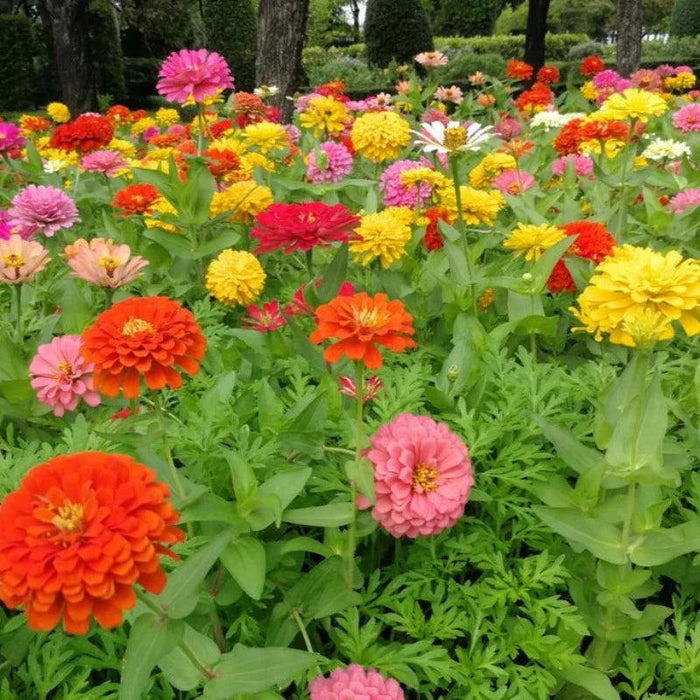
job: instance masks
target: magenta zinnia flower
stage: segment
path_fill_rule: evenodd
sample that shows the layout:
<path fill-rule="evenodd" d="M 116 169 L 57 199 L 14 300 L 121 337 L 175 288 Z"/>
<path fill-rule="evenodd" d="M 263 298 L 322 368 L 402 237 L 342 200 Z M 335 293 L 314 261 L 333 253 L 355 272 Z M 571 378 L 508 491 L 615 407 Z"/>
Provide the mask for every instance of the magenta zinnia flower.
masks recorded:
<path fill-rule="evenodd" d="M 12 228 L 9 222 L 9 215 L 7 211 L 3 210 L 0 213 L 0 240 L 8 240 L 12 232 Z"/>
<path fill-rule="evenodd" d="M 429 183 L 423 181 L 417 186 L 407 187 L 402 183 L 401 174 L 405 171 L 424 167 L 430 161 L 420 162 L 409 160 L 400 160 L 394 162 L 385 169 L 380 178 L 379 189 L 383 194 L 383 202 L 385 206 L 405 206 L 412 209 L 418 204 L 423 208 L 430 200 L 432 189 Z"/>
<path fill-rule="evenodd" d="M 690 208 L 700 206 L 700 187 L 679 192 L 673 196 L 669 205 L 669 209 L 675 213 L 681 213 Z"/>
<path fill-rule="evenodd" d="M 361 665 L 353 664 L 344 669 L 337 669 L 332 672 L 329 677 L 319 676 L 309 684 L 310 700 L 384 700 L 404 700 L 404 693 L 396 679 L 386 678 L 374 669 L 365 670 Z"/>
<path fill-rule="evenodd" d="M 474 480 L 467 447 L 445 424 L 437 422 L 428 417 L 404 413 L 379 429 L 372 437 L 367 455 L 374 466 L 374 477 L 376 500 L 371 516 L 394 537 L 408 536 L 412 538 L 437 534 L 454 525 L 462 516 Z"/>
<path fill-rule="evenodd" d="M 9 122 L 0 122 L 0 153 L 7 152 L 11 155 L 18 155 L 20 150 L 25 146 L 26 140 L 22 135 L 21 129 L 13 123 Z"/>
<path fill-rule="evenodd" d="M 328 246 L 334 242 L 347 242 L 353 236 L 353 232 L 361 220 L 342 204 L 328 205 L 321 202 L 305 202 L 303 203 L 274 203 L 256 216 L 256 224 L 251 232 L 251 237 L 258 239 L 259 243 L 256 253 L 268 253 L 282 248 L 286 255 L 296 250 L 307 252 L 315 246 Z"/>
<path fill-rule="evenodd" d="M 593 81 L 594 87 L 597 89 L 608 88 L 612 88 L 614 89 L 621 78 L 620 74 L 616 71 L 612 69 L 606 69 L 594 76 Z"/>
<path fill-rule="evenodd" d="M 97 150 L 83 157 L 81 161 L 81 166 L 85 171 L 103 173 L 109 177 L 113 177 L 120 171 L 129 167 L 128 161 L 124 158 L 122 154 L 116 151 L 106 150 Z"/>
<path fill-rule="evenodd" d="M 307 155 L 307 176 L 310 181 L 316 184 L 329 183 L 338 183 L 353 170 L 353 157 L 349 151 L 343 144 L 332 141 L 327 141 L 321 143 Z"/>
<path fill-rule="evenodd" d="M 673 125 L 678 129 L 686 133 L 696 132 L 700 132 L 700 104 L 696 103 L 692 103 L 683 107 L 672 115 L 672 119 Z"/>
<path fill-rule="evenodd" d="M 29 237 L 41 231 L 47 237 L 53 236 L 58 230 L 71 227 L 80 220 L 76 206 L 72 199 L 60 189 L 50 186 L 29 185 L 15 196 L 12 201 L 12 206 L 9 210 L 10 226 L 19 228 L 20 235 L 25 238 Z"/>
<path fill-rule="evenodd" d="M 573 164 L 575 174 L 580 177 L 585 176 L 591 176 L 593 172 L 594 166 L 593 159 L 586 155 L 572 154 L 559 157 L 552 162 L 551 167 L 553 174 L 562 177 L 565 173 L 569 164 Z"/>
<path fill-rule="evenodd" d="M 160 79 L 157 84 L 158 92 L 172 102 L 186 103 L 190 98 L 197 102 L 201 102 L 207 97 L 215 96 L 218 91 L 233 87 L 234 83 L 229 67 L 223 57 L 218 53 L 202 49 L 194 50 L 184 49 L 178 52 L 171 53 L 165 60 L 159 72 Z"/>
<path fill-rule="evenodd" d="M 93 364 L 85 361 L 81 354 L 81 337 L 77 335 L 67 335 L 55 338 L 48 344 L 40 345 L 29 367 L 32 387 L 36 390 L 38 400 L 53 409 L 54 415 L 61 417 L 66 410 L 71 411 L 75 410 L 81 397 L 90 407 L 97 406 L 101 401 L 100 395 L 94 390 L 92 374 Z"/>

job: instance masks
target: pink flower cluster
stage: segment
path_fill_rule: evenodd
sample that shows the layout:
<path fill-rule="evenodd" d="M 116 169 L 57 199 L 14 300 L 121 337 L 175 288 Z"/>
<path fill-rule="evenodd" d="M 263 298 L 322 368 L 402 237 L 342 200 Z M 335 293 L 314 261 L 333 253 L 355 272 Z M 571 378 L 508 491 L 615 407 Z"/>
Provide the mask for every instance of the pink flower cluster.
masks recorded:
<path fill-rule="evenodd" d="M 158 92 L 172 102 L 184 103 L 191 99 L 198 103 L 209 97 L 215 96 L 217 92 L 234 86 L 230 70 L 224 58 L 219 53 L 207 51 L 203 48 L 197 50 L 183 49 L 178 52 L 171 53 L 165 60 L 160 70 L 157 88 Z"/>
<path fill-rule="evenodd" d="M 338 183 L 353 170 L 353 157 L 343 144 L 332 141 L 326 141 L 321 143 L 307 155 L 307 177 L 313 184 Z"/>
<path fill-rule="evenodd" d="M 20 235 L 24 238 L 28 238 L 39 232 L 48 237 L 53 236 L 59 229 L 68 228 L 80 221 L 76 205 L 70 197 L 60 189 L 51 186 L 29 185 L 15 196 L 12 201 L 12 206 L 8 212 L 10 219 L 9 223 L 11 227 L 17 227 Z"/>
<path fill-rule="evenodd" d="M 494 188 L 505 194 L 513 196 L 517 196 L 535 186 L 536 180 L 532 174 L 523 170 L 508 170 L 501 173 L 494 178 L 493 183 Z"/>
<path fill-rule="evenodd" d="M 394 679 L 386 678 L 374 669 L 365 670 L 361 665 L 353 664 L 344 669 L 335 669 L 328 678 L 320 676 L 310 683 L 309 688 L 311 700 L 404 700 L 404 693 L 398 682 Z"/>
<path fill-rule="evenodd" d="M 672 122 L 675 127 L 685 133 L 700 132 L 700 104 L 696 103 L 692 103 L 683 107 L 672 115 Z"/>
<path fill-rule="evenodd" d="M 588 176 L 592 176 L 594 166 L 592 158 L 586 155 L 572 154 L 559 157 L 552 162 L 551 167 L 553 174 L 557 176 L 563 176 L 570 164 L 572 164 L 576 175 L 580 177 Z"/>
<path fill-rule="evenodd" d="M 385 169 L 380 178 L 379 189 L 383 194 L 383 202 L 385 206 L 405 206 L 414 209 L 418 203 L 422 208 L 429 202 L 431 195 L 431 187 L 426 181 L 417 186 L 407 187 L 401 182 L 401 174 L 406 171 L 425 166 L 422 162 L 411 160 L 399 160 L 394 162 Z"/>
<path fill-rule="evenodd" d="M 673 213 L 682 213 L 688 209 L 700 206 L 700 187 L 679 192 L 672 197 L 668 207 Z"/>
<path fill-rule="evenodd" d="M 19 157 L 21 150 L 26 143 L 26 139 L 22 135 L 21 129 L 11 122 L 0 122 L 0 153 L 5 153 L 10 157 L 15 158 Z"/>
<path fill-rule="evenodd" d="M 101 173 L 109 177 L 113 177 L 119 173 L 123 169 L 128 168 L 129 164 L 122 154 L 116 151 L 106 150 L 98 150 L 84 156 L 81 161 L 81 166 L 85 171 Z"/>

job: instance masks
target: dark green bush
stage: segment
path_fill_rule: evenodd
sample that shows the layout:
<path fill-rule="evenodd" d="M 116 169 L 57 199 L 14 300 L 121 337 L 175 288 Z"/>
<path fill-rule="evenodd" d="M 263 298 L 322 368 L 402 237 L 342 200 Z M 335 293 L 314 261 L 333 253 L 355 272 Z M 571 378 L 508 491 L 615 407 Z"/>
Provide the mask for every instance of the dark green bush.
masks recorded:
<path fill-rule="evenodd" d="M 206 48 L 220 53 L 226 59 L 234 76 L 236 89 L 251 91 L 255 86 L 256 19 L 255 9 L 251 0 L 203 0 L 204 20 L 207 38 Z"/>
<path fill-rule="evenodd" d="M 142 108 L 146 100 L 156 93 L 156 83 L 158 79 L 158 74 L 162 61 L 156 58 L 143 58 L 125 57 L 123 61 L 125 78 L 127 89 L 127 106 Z"/>
<path fill-rule="evenodd" d="M 683 37 L 696 36 L 700 35 L 700 2 L 697 0 L 676 0 L 672 11 L 670 25 L 670 35 L 676 37 Z"/>
<path fill-rule="evenodd" d="M 507 60 L 498 54 L 477 54 L 466 51 L 457 53 L 452 57 L 447 65 L 436 70 L 435 76 L 439 83 L 447 83 L 466 82 L 469 75 L 479 71 L 495 77 L 501 77 L 505 70 Z"/>
<path fill-rule="evenodd" d="M 119 102 L 125 99 L 127 94 L 118 24 L 113 8 L 109 0 L 90 0 L 88 12 L 88 23 L 90 39 L 89 44 L 92 63 L 95 69 L 98 94 L 110 95 L 114 101 Z"/>
<path fill-rule="evenodd" d="M 382 67 L 388 65 L 392 59 L 401 62 L 410 61 L 416 54 L 433 49 L 433 43 L 429 20 L 426 12 L 419 0 L 368 0 L 365 22 L 365 36 L 368 58 L 371 63 Z"/>
<path fill-rule="evenodd" d="M 446 34 L 453 34 L 466 37 L 477 36 L 487 36 L 492 34 L 501 4 L 500 0 L 442 0 L 434 22 L 434 31 Z"/>
<path fill-rule="evenodd" d="M 569 50 L 567 58 L 572 61 L 579 60 L 579 61 L 588 56 L 595 55 L 601 56 L 605 46 L 599 42 L 593 41 L 586 41 L 572 46 Z"/>
<path fill-rule="evenodd" d="M 15 15 L 0 15 L 0 64 L 4 68 L 0 73 L 0 109 L 7 110 L 20 110 L 32 106 L 35 101 L 35 78 L 33 64 L 33 39 L 31 23 L 29 19 L 23 16 Z"/>

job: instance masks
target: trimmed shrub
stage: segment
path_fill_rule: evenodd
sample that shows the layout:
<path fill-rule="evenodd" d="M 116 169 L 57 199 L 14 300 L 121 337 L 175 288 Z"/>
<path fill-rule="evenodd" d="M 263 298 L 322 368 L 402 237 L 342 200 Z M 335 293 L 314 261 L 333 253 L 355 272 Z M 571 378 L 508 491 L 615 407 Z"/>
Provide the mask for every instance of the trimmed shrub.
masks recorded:
<path fill-rule="evenodd" d="M 386 75 L 379 69 L 369 67 L 365 62 L 360 59 L 349 57 L 343 57 L 327 62 L 308 74 L 309 82 L 312 88 L 334 80 L 342 80 L 349 89 L 360 91 L 365 90 L 369 91 L 378 86 L 385 88 L 389 87 Z"/>
<path fill-rule="evenodd" d="M 460 51 L 451 58 L 447 66 L 435 70 L 435 78 L 442 84 L 449 83 L 464 82 L 469 75 L 479 71 L 498 78 L 504 74 L 507 60 L 498 54 L 478 54 L 467 51 Z"/>
<path fill-rule="evenodd" d="M 520 35 L 506 36 L 480 37 L 471 38 L 468 42 L 476 53 L 496 53 L 507 59 L 516 58 L 522 58 L 524 52 L 525 36 Z M 547 34 L 546 43 L 546 60 L 566 60 L 571 47 L 587 40 L 588 36 L 584 34 Z"/>
<path fill-rule="evenodd" d="M 493 33 L 495 23 L 501 4 L 500 0 L 442 0 L 435 21 L 434 31 L 444 33 L 454 34 L 465 37 L 478 36 L 487 36 Z"/>
<path fill-rule="evenodd" d="M 433 50 L 432 34 L 427 13 L 419 0 L 368 0 L 365 22 L 365 35 L 368 59 L 371 63 L 382 67 L 388 65 L 392 59 L 401 62 L 408 62 L 419 52 Z"/>
<path fill-rule="evenodd" d="M 604 45 L 599 42 L 593 41 L 587 41 L 570 47 L 567 58 L 572 61 L 579 60 L 579 61 L 588 56 L 595 55 L 601 56 L 604 50 Z"/>
<path fill-rule="evenodd" d="M 217 51 L 226 59 L 234 76 L 236 89 L 251 91 L 255 86 L 256 20 L 256 14 L 251 0 L 203 0 L 203 14 L 207 39 L 206 47 L 210 50 Z"/>
<path fill-rule="evenodd" d="M 670 25 L 670 36 L 683 37 L 696 36 L 700 35 L 700 2 L 697 0 L 676 0 L 672 10 Z"/>
<path fill-rule="evenodd" d="M 33 37 L 31 23 L 28 18 L 18 15 L 0 15 L 0 61 L 4 68 L 0 73 L 0 108 L 4 110 L 20 110 L 32 106 L 35 100 L 35 80 L 33 64 Z"/>
<path fill-rule="evenodd" d="M 109 0 L 91 0 L 88 9 L 89 47 L 91 60 L 95 68 L 97 92 L 101 95 L 109 95 L 115 101 L 119 102 L 125 99 L 127 94 L 119 32 L 117 21 L 113 9 Z"/>

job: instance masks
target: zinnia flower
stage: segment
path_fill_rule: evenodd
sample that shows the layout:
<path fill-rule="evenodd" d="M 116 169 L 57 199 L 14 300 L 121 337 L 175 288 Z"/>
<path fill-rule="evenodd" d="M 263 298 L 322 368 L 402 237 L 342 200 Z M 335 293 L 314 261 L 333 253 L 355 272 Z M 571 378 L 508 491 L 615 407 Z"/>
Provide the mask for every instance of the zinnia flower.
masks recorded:
<path fill-rule="evenodd" d="M 178 102 L 183 104 L 189 101 L 200 103 L 206 98 L 214 97 L 224 89 L 233 88 L 234 84 L 229 67 L 223 57 L 219 53 L 207 51 L 203 48 L 198 50 L 183 49 L 178 52 L 171 53 L 164 61 L 159 72 L 159 79 L 157 85 L 158 93 L 164 96 L 169 102 Z"/>
<path fill-rule="evenodd" d="M 178 515 L 169 502 L 169 486 L 156 480 L 154 472 L 126 455 L 85 452 L 56 457 L 32 469 L 24 478 L 18 490 L 7 496 L 0 506 L 0 598 L 10 609 L 23 605 L 30 629 L 49 632 L 62 618 L 64 630 L 74 634 L 87 634 L 92 617 L 103 628 L 112 629 L 121 623 L 123 611 L 133 608 L 137 602 L 133 588 L 136 583 L 155 594 L 160 593 L 167 582 L 159 558 L 159 552 L 174 556 L 167 546 L 184 540 L 184 533 L 176 527 Z"/>
<path fill-rule="evenodd" d="M 211 262 L 208 268 L 206 278 L 206 286 L 209 292 L 219 301 L 228 306 L 248 304 L 255 300 L 263 291 L 266 275 L 258 259 L 251 252 L 228 249 L 221 252 L 215 260 Z"/>
<path fill-rule="evenodd" d="M 408 122 L 395 112 L 387 111 L 365 113 L 357 118 L 352 126 L 351 137 L 353 146 L 360 155 L 376 163 L 397 158 L 403 149 L 410 141 L 410 130 Z"/>
<path fill-rule="evenodd" d="M 307 168 L 307 176 L 310 181 L 316 184 L 331 183 L 338 183 L 353 170 L 353 156 L 344 145 L 333 141 L 326 141 L 317 145 L 308 155 L 306 160 Z"/>
<path fill-rule="evenodd" d="M 560 78 L 559 70 L 554 65 L 545 65 L 538 70 L 536 77 L 537 82 L 540 82 L 546 84 L 551 84 L 559 82 Z"/>
<path fill-rule="evenodd" d="M 0 153 L 19 154 L 20 150 L 25 146 L 26 140 L 22 135 L 21 129 L 11 122 L 0 122 Z"/>
<path fill-rule="evenodd" d="M 581 62 L 580 69 L 581 74 L 585 76 L 594 76 L 596 75 L 605 69 L 605 64 L 600 57 L 593 55 L 584 58 Z"/>
<path fill-rule="evenodd" d="M 447 65 L 448 59 L 446 55 L 439 51 L 430 51 L 428 52 L 421 52 L 414 57 L 414 60 L 421 65 L 425 67 L 438 67 Z"/>
<path fill-rule="evenodd" d="M 93 284 L 110 289 L 117 289 L 136 279 L 141 274 L 141 270 L 148 265 L 148 261 L 140 256 L 131 257 L 131 249 L 127 244 L 115 245 L 111 239 L 97 238 L 91 240 L 79 239 L 65 248 L 64 255 L 68 264 L 78 277 Z"/>
<path fill-rule="evenodd" d="M 428 417 L 402 413 L 389 423 L 382 426 L 370 439 L 371 446 L 367 454 L 374 467 L 374 478 L 376 501 L 372 511 L 373 518 L 394 537 L 408 536 L 412 538 L 437 534 L 452 526 L 462 517 L 474 480 L 467 447 L 445 424 L 437 422 Z"/>
<path fill-rule="evenodd" d="M 377 671 L 373 669 L 366 670 L 357 664 L 353 664 L 344 669 L 335 669 L 328 678 L 319 676 L 309 684 L 310 700 L 352 700 L 356 698 L 360 700 L 404 700 L 404 694 L 397 680 L 385 678 Z"/>
<path fill-rule="evenodd" d="M 418 137 L 413 143 L 418 146 L 426 153 L 434 152 L 446 154 L 457 152 L 476 151 L 480 149 L 481 145 L 490 138 L 492 127 L 488 126 L 482 126 L 474 122 L 465 127 L 460 122 L 448 120 L 447 124 L 439 121 L 434 121 L 423 125 L 419 131 L 413 131 Z"/>
<path fill-rule="evenodd" d="M 505 206 L 505 200 L 500 192 L 496 190 L 484 191 L 461 185 L 460 190 L 462 205 L 462 217 L 467 226 L 478 226 L 482 224 L 486 226 L 493 226 L 500 210 Z M 457 217 L 457 210 L 455 193 L 453 187 L 446 187 L 440 190 L 440 198 L 443 206 L 452 211 Z"/>
<path fill-rule="evenodd" d="M 327 347 L 324 352 L 325 361 L 335 363 L 345 355 L 351 360 L 362 361 L 368 369 L 379 369 L 383 362 L 382 356 L 377 347 L 379 345 L 396 352 L 402 352 L 406 349 L 415 347 L 415 343 L 409 336 L 414 335 L 413 318 L 405 309 L 403 303 L 398 300 L 389 301 L 385 294 L 376 294 L 373 298 L 363 292 L 349 296 L 339 296 L 316 309 L 318 327 L 310 336 L 311 341 L 317 344 L 327 340 L 337 338 L 338 340 Z"/>
<path fill-rule="evenodd" d="M 132 184 L 116 192 L 112 200 L 112 206 L 119 210 L 122 216 L 129 216 L 139 214 L 147 213 L 155 202 L 162 196 L 156 187 L 150 184 L 144 184 Z"/>
<path fill-rule="evenodd" d="M 502 244 L 505 248 L 513 251 L 518 255 L 525 255 L 526 261 L 537 261 L 545 251 L 566 237 L 562 229 L 550 226 L 546 224 L 534 225 L 519 223 Z"/>
<path fill-rule="evenodd" d="M 103 148 L 108 146 L 114 135 L 114 127 L 110 121 L 98 114 L 83 114 L 72 122 L 57 126 L 51 137 L 50 143 L 53 148 L 61 149 L 67 151 L 76 151 L 83 154 Z"/>
<path fill-rule="evenodd" d="M 423 239 L 423 244 L 428 251 L 434 251 L 444 248 L 444 240 L 439 230 L 439 222 L 442 221 L 452 224 L 456 217 L 455 213 L 443 207 L 438 206 L 434 206 L 427 209 L 423 214 L 427 221 L 426 230 Z"/>
<path fill-rule="evenodd" d="M 11 208 L 9 209 L 10 225 L 14 227 L 19 227 L 22 237 L 28 237 L 40 232 L 51 238 L 58 230 L 71 227 L 80 220 L 77 208 L 69 195 L 56 187 L 39 185 L 29 185 L 18 193 L 13 199 Z"/>
<path fill-rule="evenodd" d="M 668 108 L 667 103 L 658 95 L 647 91 L 634 88 L 629 88 L 620 93 L 616 93 L 608 97 L 601 107 L 601 112 L 606 118 L 614 120 L 627 120 L 638 119 L 646 124 L 650 116 L 661 116 Z"/>
<path fill-rule="evenodd" d="M 286 255 L 296 250 L 307 252 L 316 246 L 328 247 L 335 242 L 347 242 L 353 236 L 353 230 L 361 220 L 342 204 L 328 205 L 321 202 L 304 202 L 298 204 L 275 203 L 256 216 L 256 224 L 250 233 L 251 237 L 257 239 L 260 243 L 255 253 L 266 253 L 281 249 Z"/>
<path fill-rule="evenodd" d="M 52 408 L 55 416 L 62 417 L 65 411 L 75 411 L 81 398 L 89 407 L 97 406 L 101 401 L 99 394 L 94 390 L 92 374 L 93 366 L 84 360 L 81 354 L 81 337 L 77 335 L 65 335 L 54 339 L 47 344 L 40 345 L 29 367 L 32 387 L 37 391 L 37 397 L 40 402 Z"/>
<path fill-rule="evenodd" d="M 552 162 L 551 167 L 553 174 L 559 176 L 563 176 L 566 172 L 569 165 L 573 165 L 574 172 L 578 177 L 591 176 L 593 172 L 594 166 L 592 158 L 586 155 L 571 154 L 557 158 Z"/>
<path fill-rule="evenodd" d="M 696 188 L 694 189 L 688 189 L 677 193 L 672 197 L 668 208 L 675 213 L 682 213 L 688 209 L 700 206 L 700 188 Z"/>
<path fill-rule="evenodd" d="M 700 132 L 700 104 L 696 103 L 692 103 L 683 107 L 672 115 L 672 121 L 674 126 L 685 133 Z"/>
<path fill-rule="evenodd" d="M 384 385 L 381 379 L 376 375 L 363 380 L 360 399 L 361 398 L 363 404 L 367 403 L 377 397 Z M 339 378 L 340 388 L 340 393 L 354 399 L 357 399 L 357 387 L 355 381 L 349 376 L 343 376 Z"/>
<path fill-rule="evenodd" d="M 104 150 L 99 150 L 91 153 L 83 157 L 81 161 L 81 166 L 85 171 L 102 173 L 109 177 L 114 177 L 129 167 L 128 161 L 118 151 Z"/>
<path fill-rule="evenodd" d="M 457 85 L 453 85 L 448 88 L 441 86 L 437 88 L 434 94 L 434 98 L 442 102 L 450 102 L 459 105 L 464 100 L 462 91 Z"/>
<path fill-rule="evenodd" d="M 70 120 L 71 116 L 69 108 L 65 104 L 58 102 L 52 102 L 47 105 L 46 110 L 49 116 L 54 122 L 59 124 L 68 122 Z"/>
<path fill-rule="evenodd" d="M 398 160 L 388 166 L 380 176 L 379 189 L 383 194 L 383 202 L 385 206 L 404 206 L 412 209 L 417 206 L 424 207 L 431 198 L 432 188 L 428 182 L 423 181 L 409 187 L 404 184 L 401 176 L 403 172 L 425 167 L 421 163 L 411 160 Z"/>
<path fill-rule="evenodd" d="M 300 117 L 300 123 L 302 127 L 312 130 L 313 135 L 318 137 L 322 134 L 341 134 L 345 129 L 347 124 L 350 119 L 350 115 L 346 107 L 343 103 L 331 96 L 322 96 L 318 95 L 310 98 L 306 107 Z"/>
<path fill-rule="evenodd" d="M 288 305 L 284 309 L 284 313 L 288 316 L 311 316 L 315 315 L 315 310 L 306 299 L 305 292 L 309 283 L 303 283 L 294 294 Z M 355 292 L 355 287 L 351 282 L 345 281 L 340 286 L 336 296 L 352 296 Z M 323 280 L 317 278 L 313 284 L 314 288 L 318 288 Z"/>
<path fill-rule="evenodd" d="M 117 396 L 121 389 L 128 400 L 138 397 L 140 390 L 140 378 L 143 377 L 149 389 L 157 390 L 167 386 L 174 389 L 182 387 L 182 378 L 176 368 L 180 368 L 192 376 L 199 371 L 199 362 L 204 356 L 207 342 L 192 313 L 168 297 L 154 296 L 127 299 L 117 303 L 100 315 L 92 326 L 83 333 L 83 357 L 94 364 L 94 384 L 96 389 L 107 396 Z"/>
<path fill-rule="evenodd" d="M 509 61 L 506 67 L 505 75 L 506 77 L 523 81 L 527 81 L 531 79 L 533 74 L 533 67 L 525 62 L 515 59 Z"/>
<path fill-rule="evenodd" d="M 536 180 L 532 174 L 523 170 L 506 170 L 495 177 L 492 182 L 493 187 L 504 194 L 508 194 L 512 196 L 517 196 L 536 185 Z"/>
<path fill-rule="evenodd" d="M 507 153 L 495 152 L 486 155 L 469 173 L 469 182 L 471 186 L 480 189 L 488 189 L 497 175 L 506 171 L 517 169 L 518 164 L 515 158 L 511 155 Z"/>
<path fill-rule="evenodd" d="M 273 203 L 273 195 L 269 187 L 259 184 L 253 180 L 244 180 L 232 184 L 225 190 L 214 193 L 210 205 L 210 217 L 215 217 L 229 211 L 228 221 L 247 225 L 252 223 L 256 215 L 263 211 Z"/>
<path fill-rule="evenodd" d="M 354 261 L 367 266 L 375 259 L 379 259 L 383 268 L 388 268 L 392 263 L 401 259 L 405 253 L 405 247 L 412 237 L 412 233 L 410 225 L 413 219 L 413 212 L 405 207 L 390 207 L 380 212 L 364 215 L 355 231 L 357 238 L 349 243 L 349 249 L 354 255 Z"/>
<path fill-rule="evenodd" d="M 267 121 L 261 121 L 261 122 L 249 125 L 243 131 L 242 136 L 248 148 L 257 147 L 261 153 L 266 154 L 272 151 L 281 151 L 288 148 L 290 143 L 285 128 L 280 124 L 274 123 Z"/>
<path fill-rule="evenodd" d="M 262 333 L 272 332 L 287 324 L 287 321 L 282 311 L 278 300 L 274 300 L 264 304 L 259 307 L 255 305 L 251 305 L 247 307 L 248 316 L 244 317 L 242 326 Z"/>
<path fill-rule="evenodd" d="M 37 273 L 44 269 L 49 261 L 48 252 L 42 245 L 35 241 L 29 241 L 14 233 L 7 239 L 0 239 L 0 281 L 9 284 L 19 284 L 31 281 Z"/>
<path fill-rule="evenodd" d="M 612 343 L 635 347 L 638 343 L 634 333 L 635 323 L 642 331 L 646 326 L 644 342 L 648 341 L 649 322 L 658 330 L 658 339 L 670 339 L 675 335 L 671 321 L 678 321 L 689 337 L 700 333 L 700 262 L 693 259 L 685 259 L 675 250 L 664 255 L 650 249 L 627 245 L 614 249 L 613 254 L 599 264 L 589 284 L 578 298 L 578 307 L 570 309 L 583 325 L 581 329 L 592 333 L 597 341 L 608 334 Z"/>

